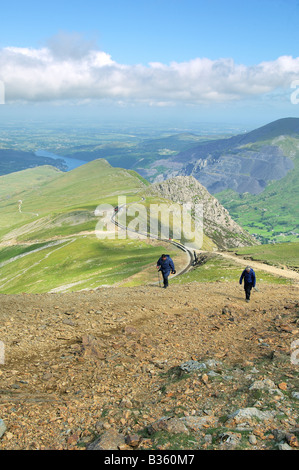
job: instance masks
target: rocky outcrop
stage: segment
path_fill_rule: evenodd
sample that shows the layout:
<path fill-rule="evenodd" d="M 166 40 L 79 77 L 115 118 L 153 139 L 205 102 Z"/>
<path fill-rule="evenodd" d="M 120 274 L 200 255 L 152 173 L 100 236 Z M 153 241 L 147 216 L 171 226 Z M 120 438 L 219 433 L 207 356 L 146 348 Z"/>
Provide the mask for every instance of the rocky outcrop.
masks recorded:
<path fill-rule="evenodd" d="M 143 176 L 153 180 L 153 170 L 163 167 L 163 173 L 157 171 L 154 182 L 159 178 L 164 180 L 179 175 L 193 176 L 214 195 L 228 188 L 241 194 L 248 192 L 252 194 L 258 194 L 262 192 L 270 181 L 282 179 L 290 171 L 295 167 L 291 157 L 286 155 L 282 147 L 278 144 L 279 140 L 289 137 L 298 138 L 299 118 L 283 118 L 253 131 L 231 137 L 201 142 L 196 146 L 183 150 L 166 160 L 157 160 L 148 169 L 144 169 Z"/>
<path fill-rule="evenodd" d="M 203 226 L 204 232 L 215 244 L 219 248 L 224 249 L 233 247 L 250 246 L 258 242 L 244 230 L 231 218 L 229 213 L 220 203 L 215 197 L 211 195 L 203 185 L 192 176 L 179 176 L 151 185 L 146 192 L 147 195 L 155 195 L 167 199 L 176 203 L 185 204 L 183 203 L 203 204 Z"/>

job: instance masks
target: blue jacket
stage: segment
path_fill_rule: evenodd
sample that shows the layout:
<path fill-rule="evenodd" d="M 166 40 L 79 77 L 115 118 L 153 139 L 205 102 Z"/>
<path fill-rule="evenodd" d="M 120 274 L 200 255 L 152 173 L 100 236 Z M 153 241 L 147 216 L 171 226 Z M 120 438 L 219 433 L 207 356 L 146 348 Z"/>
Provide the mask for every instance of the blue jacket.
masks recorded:
<path fill-rule="evenodd" d="M 161 270 L 163 274 L 169 275 L 171 271 L 174 271 L 175 269 L 173 261 L 168 254 L 167 256 L 166 254 L 166 260 L 164 261 L 161 256 L 157 262 L 157 266 L 160 266 L 160 270 Z"/>
<path fill-rule="evenodd" d="M 255 273 L 252 268 L 248 273 L 245 268 L 245 270 L 242 272 L 239 283 L 242 284 L 243 277 L 244 279 L 244 283 L 249 284 L 247 283 L 252 283 L 252 286 L 255 287 L 256 282 L 256 278 Z"/>

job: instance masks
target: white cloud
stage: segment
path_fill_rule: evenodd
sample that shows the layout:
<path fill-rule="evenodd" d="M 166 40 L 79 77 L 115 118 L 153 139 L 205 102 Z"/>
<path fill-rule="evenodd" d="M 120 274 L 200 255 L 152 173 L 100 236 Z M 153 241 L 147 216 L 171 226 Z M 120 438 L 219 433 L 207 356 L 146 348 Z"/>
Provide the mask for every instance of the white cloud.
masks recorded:
<path fill-rule="evenodd" d="M 48 42 L 48 46 L 38 49 L 8 47 L 0 50 L 0 79 L 5 83 L 6 103 L 19 101 L 30 102 L 106 100 L 113 100 L 122 104 L 139 103 L 161 106 L 178 103 L 193 104 L 227 102 L 262 96 L 282 89 L 291 91 L 291 82 L 299 78 L 299 58 L 283 56 L 274 61 L 265 62 L 252 66 L 237 64 L 231 59 L 227 58 L 212 61 L 207 58 L 198 58 L 186 62 L 165 64 L 154 62 L 147 65 L 125 65 L 116 63 L 108 53 L 97 50 L 92 42 L 82 42 L 77 35 L 61 35 Z"/>

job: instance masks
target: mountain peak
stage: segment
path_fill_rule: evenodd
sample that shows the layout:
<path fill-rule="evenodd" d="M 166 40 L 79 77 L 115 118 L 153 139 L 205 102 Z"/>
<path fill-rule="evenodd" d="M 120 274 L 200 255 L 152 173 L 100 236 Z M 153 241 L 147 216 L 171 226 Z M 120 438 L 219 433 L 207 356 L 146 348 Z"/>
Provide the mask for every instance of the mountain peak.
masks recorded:
<path fill-rule="evenodd" d="M 263 192 L 269 182 L 282 179 L 288 172 L 294 168 L 294 161 L 285 152 L 285 146 L 279 143 L 279 138 L 284 137 L 280 140 L 299 138 L 299 118 L 288 117 L 280 119 L 250 132 L 223 139 L 212 140 L 200 143 L 194 147 L 182 151 L 167 160 L 167 168 L 162 175 L 157 175 L 156 178 L 163 179 L 179 175 L 192 175 L 206 187 L 210 193 L 216 194 L 227 189 L 231 189 L 241 194 L 246 192 L 257 194 Z M 159 167 L 159 161 L 155 161 L 155 167 Z"/>
<path fill-rule="evenodd" d="M 229 213 L 220 203 L 215 197 L 211 195 L 205 187 L 196 179 L 192 176 L 177 176 L 161 182 L 152 184 L 146 191 L 146 195 L 154 195 L 181 204 L 187 203 L 196 204 L 202 204 L 203 208 L 203 226 L 204 232 L 215 244 L 219 248 L 225 249 L 230 247 L 245 246 L 257 244 L 256 240 L 252 237 L 244 230 L 230 217 Z"/>
<path fill-rule="evenodd" d="M 299 136 L 299 118 L 291 117 L 286 118 L 282 118 L 265 125 L 252 131 L 245 134 L 239 136 L 239 142 L 250 143 L 267 140 L 282 136 L 282 135 L 286 136 Z M 236 139 L 236 137 L 232 137 L 232 139 Z"/>

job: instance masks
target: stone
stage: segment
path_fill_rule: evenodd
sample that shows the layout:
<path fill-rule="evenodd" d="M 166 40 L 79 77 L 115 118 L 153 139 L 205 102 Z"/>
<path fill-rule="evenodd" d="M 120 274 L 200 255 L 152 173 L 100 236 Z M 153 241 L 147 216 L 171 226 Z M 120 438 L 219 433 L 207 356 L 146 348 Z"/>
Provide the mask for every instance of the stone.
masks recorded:
<path fill-rule="evenodd" d="M 186 427 L 192 431 L 198 431 L 204 428 L 210 427 L 215 425 L 217 419 L 213 416 L 206 416 L 202 417 L 196 416 L 188 416 L 186 417 L 180 418 L 180 419 L 184 424 Z"/>
<path fill-rule="evenodd" d="M 112 429 L 109 429 L 96 440 L 87 446 L 87 450 L 119 450 L 120 447 L 126 445 L 125 438 L 125 436 Z"/>
<path fill-rule="evenodd" d="M 231 314 L 231 310 L 228 306 L 224 306 L 222 310 L 222 314 L 229 314 L 229 315 Z"/>
<path fill-rule="evenodd" d="M 240 433 L 236 433 L 227 431 L 227 432 L 221 434 L 220 437 L 222 444 L 222 445 L 225 449 L 229 450 L 233 449 L 238 445 L 242 438 L 242 436 Z"/>
<path fill-rule="evenodd" d="M 132 447 L 138 447 L 139 443 L 140 443 L 140 439 L 141 439 L 139 435 L 135 434 L 136 435 L 130 435 L 126 436 L 126 444 L 127 444 Z"/>
<path fill-rule="evenodd" d="M 269 379 L 262 379 L 264 380 L 260 380 L 253 382 L 253 383 L 249 388 L 249 390 L 255 390 L 253 389 L 264 390 L 276 390 L 277 388 L 274 382 Z"/>
<path fill-rule="evenodd" d="M 295 435 L 290 433 L 286 433 L 286 435 L 285 437 L 288 444 L 292 447 L 299 447 L 299 444 L 297 439 Z"/>
<path fill-rule="evenodd" d="M 193 360 L 190 360 L 180 365 L 180 369 L 188 373 L 204 369 L 208 368 L 207 367 L 205 363 L 201 363 L 197 361 Z"/>
<path fill-rule="evenodd" d="M 118 446 L 118 450 L 121 451 L 127 451 L 132 450 L 132 447 L 129 445 L 126 444 L 122 444 Z"/>
<path fill-rule="evenodd" d="M 278 447 L 279 450 L 292 450 L 292 448 L 286 443 L 279 443 L 277 447 Z"/>
<path fill-rule="evenodd" d="M 184 424 L 181 420 L 176 418 L 171 418 L 167 423 L 166 431 L 173 434 L 188 433 L 188 430 Z"/>
<path fill-rule="evenodd" d="M 156 432 L 161 431 L 165 431 L 174 434 L 184 433 L 188 433 L 188 430 L 184 422 L 177 418 L 172 418 L 164 417 L 153 423 L 147 428 L 148 432 L 150 435 L 155 433 Z"/>
<path fill-rule="evenodd" d="M 82 337 L 82 341 L 83 357 L 87 357 L 92 358 L 96 360 L 104 360 L 106 356 L 104 352 L 103 351 L 103 345 L 96 338 L 91 335 L 86 335 Z"/>
<path fill-rule="evenodd" d="M 286 436 L 286 431 L 278 429 L 274 429 L 272 432 L 276 441 L 276 442 L 280 442 L 284 440 Z"/>
<path fill-rule="evenodd" d="M 130 399 L 125 397 L 121 400 L 120 406 L 124 407 L 125 408 L 129 409 L 133 408 L 133 405 Z"/>
<path fill-rule="evenodd" d="M 256 436 L 255 437 L 252 433 L 250 436 L 249 434 L 249 443 L 252 445 L 256 445 L 257 441 Z"/>
<path fill-rule="evenodd" d="M 1 418 L 0 421 L 0 439 L 3 436 L 7 429 L 5 424 L 3 420 Z"/>
<path fill-rule="evenodd" d="M 279 384 L 278 383 L 278 387 L 281 391 L 282 390 L 286 391 L 288 387 L 287 384 L 288 383 L 282 382 Z"/>
<path fill-rule="evenodd" d="M 264 421 L 268 421 L 273 420 L 274 416 L 275 416 L 275 412 L 271 411 L 262 411 L 254 407 L 249 407 L 247 408 L 240 409 L 228 416 L 228 421 L 225 423 L 228 424 L 229 423 L 237 425 L 239 427 L 249 427 L 257 421 L 255 420 Z"/>
<path fill-rule="evenodd" d="M 249 390 L 263 390 L 267 391 L 271 394 L 275 394 L 279 397 L 283 397 L 283 393 L 279 390 L 273 381 L 269 379 L 265 379 L 261 380 L 258 380 L 254 382 L 253 383 L 249 388 Z"/>
<path fill-rule="evenodd" d="M 221 361 L 218 361 L 214 359 L 207 359 L 209 360 L 205 361 L 206 366 L 211 369 L 220 368 L 224 365 L 223 364 Z"/>
<path fill-rule="evenodd" d="M 201 378 L 204 384 L 207 384 L 209 380 L 209 378 L 207 374 L 203 374 Z"/>

